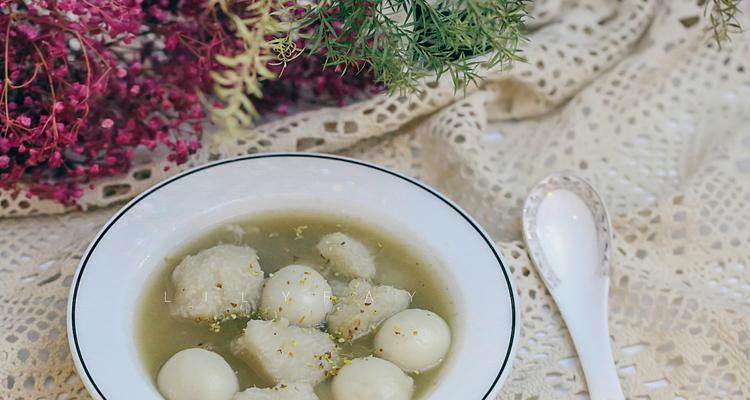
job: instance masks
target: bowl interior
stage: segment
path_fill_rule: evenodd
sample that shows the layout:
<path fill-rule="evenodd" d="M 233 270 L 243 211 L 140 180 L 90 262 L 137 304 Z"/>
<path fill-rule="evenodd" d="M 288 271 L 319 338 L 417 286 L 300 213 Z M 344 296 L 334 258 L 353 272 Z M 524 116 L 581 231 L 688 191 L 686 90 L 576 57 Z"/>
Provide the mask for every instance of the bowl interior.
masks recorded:
<path fill-rule="evenodd" d="M 338 157 L 308 154 L 276 154 L 244 157 L 215 163 L 188 171 L 154 187 L 129 203 L 108 222 L 87 250 L 74 280 L 69 304 L 68 327 L 72 353 L 79 371 L 89 391 L 95 396 L 108 399 L 127 398 L 156 399 L 161 398 L 141 362 L 135 341 L 136 313 L 141 292 L 155 270 L 160 267 L 164 256 L 217 224 L 249 215 L 272 211 L 307 210 L 352 217 L 379 228 L 407 243 L 429 257 L 437 260 L 435 272 L 448 284 L 457 314 L 453 328 L 453 345 L 439 382 L 430 393 L 430 398 L 443 399 L 462 398 L 483 399 L 495 394 L 508 372 L 514 354 L 518 328 L 518 311 L 511 278 L 497 250 L 482 229 L 463 211 L 428 187 L 380 167 Z"/>

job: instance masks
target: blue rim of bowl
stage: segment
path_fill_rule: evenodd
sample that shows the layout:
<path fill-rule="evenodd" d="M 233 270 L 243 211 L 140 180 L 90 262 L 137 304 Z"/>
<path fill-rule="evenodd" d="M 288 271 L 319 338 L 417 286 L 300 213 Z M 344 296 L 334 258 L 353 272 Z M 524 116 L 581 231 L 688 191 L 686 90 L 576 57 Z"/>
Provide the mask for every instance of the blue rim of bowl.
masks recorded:
<path fill-rule="evenodd" d="M 316 158 L 349 163 L 383 172 L 412 184 L 431 194 L 454 210 L 481 236 L 492 252 L 500 266 L 500 270 L 507 285 L 512 310 L 511 315 L 511 330 L 509 344 L 500 369 L 488 390 L 481 400 L 487 400 L 498 384 L 512 361 L 512 357 L 516 338 L 518 312 L 514 287 L 509 276 L 508 271 L 492 241 L 479 225 L 460 207 L 434 189 L 416 180 L 386 168 L 350 158 L 325 154 L 311 153 L 267 153 L 242 156 L 210 163 L 190 169 L 156 184 L 139 195 L 128 203 L 103 227 L 87 250 L 76 272 L 75 283 L 71 291 L 69 324 L 72 332 L 72 344 L 81 367 L 91 385 L 102 399 L 107 400 L 107 398 L 95 382 L 84 361 L 78 340 L 75 318 L 78 291 L 83 274 L 91 255 L 109 230 L 130 209 L 142 200 L 158 190 L 182 178 L 207 169 L 227 164 L 255 159 L 278 158 Z"/>

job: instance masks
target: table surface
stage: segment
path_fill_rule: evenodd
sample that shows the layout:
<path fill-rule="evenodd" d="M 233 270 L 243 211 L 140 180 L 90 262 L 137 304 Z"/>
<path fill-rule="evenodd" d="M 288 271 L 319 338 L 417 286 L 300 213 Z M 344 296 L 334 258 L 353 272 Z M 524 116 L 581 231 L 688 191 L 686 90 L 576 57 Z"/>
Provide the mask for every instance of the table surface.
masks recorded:
<path fill-rule="evenodd" d="M 223 157 L 251 152 L 311 150 L 343 154 L 383 164 L 432 184 L 470 212 L 493 235 L 513 272 L 522 306 L 522 334 L 515 366 L 499 397 L 513 399 L 586 398 L 587 388 L 574 348 L 555 304 L 532 267 L 520 239 L 520 208 L 530 186 L 547 173 L 566 170 L 586 178 L 600 191 L 612 215 L 614 237 L 610 305 L 610 331 L 617 367 L 627 397 L 659 399 L 750 398 L 750 111 L 750 33 L 738 34 L 719 51 L 705 36 L 706 21 L 688 25 L 685 19 L 704 14 L 694 1 L 585 2 L 535 1 L 529 41 L 523 50 L 527 60 L 506 71 L 490 72 L 483 86 L 456 94 L 445 81 L 426 87 L 421 94 L 403 98 L 378 97 L 346 108 L 303 113 L 259 127 L 253 137 L 220 136 L 210 149 Z M 90 211 L 0 220 L 0 398 L 87 398 L 70 359 L 65 336 L 65 305 L 71 277 L 87 243 L 117 207 L 106 205 L 124 200 L 165 175 L 158 162 L 139 166 L 152 172 L 151 179 L 137 180 L 131 176 L 101 183 L 81 201 Z M 23 200 L 3 192 L 0 206 L 6 215 L 65 211 L 42 201 L 22 204 Z M 110 184 L 129 184 L 124 194 L 107 197 L 102 190 Z M 191 164 L 205 162 L 207 155 L 196 157 Z M 748 10 L 744 11 L 741 22 L 748 27 Z"/>

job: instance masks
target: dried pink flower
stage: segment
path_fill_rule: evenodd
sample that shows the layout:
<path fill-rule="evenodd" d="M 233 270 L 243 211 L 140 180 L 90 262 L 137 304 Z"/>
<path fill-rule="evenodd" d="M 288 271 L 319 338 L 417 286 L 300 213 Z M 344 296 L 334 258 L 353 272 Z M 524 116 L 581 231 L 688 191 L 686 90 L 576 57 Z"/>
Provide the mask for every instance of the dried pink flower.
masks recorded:
<path fill-rule="evenodd" d="M 51 198 L 66 204 L 74 202 L 93 178 L 128 172 L 135 148 L 152 150 L 162 146 L 169 150 L 169 160 L 182 164 L 199 149 L 205 113 L 198 93 L 211 94 L 214 87 L 209 72 L 218 67 L 215 54 L 235 54 L 241 43 L 234 38 L 232 24 L 223 18 L 219 7 L 212 9 L 208 0 L 0 0 L 0 50 L 5 73 L 0 100 L 0 189 L 17 191 L 21 180 L 29 183 L 27 196 Z M 300 56 L 286 66 L 270 65 L 282 76 L 280 80 L 263 82 L 264 97 L 257 104 L 259 110 L 284 114 L 298 101 L 320 105 L 339 105 L 376 90 L 369 74 L 357 75 L 350 68 L 345 74 L 333 69 L 323 69 L 323 56 Z M 236 7 L 252 0 L 237 0 Z"/>

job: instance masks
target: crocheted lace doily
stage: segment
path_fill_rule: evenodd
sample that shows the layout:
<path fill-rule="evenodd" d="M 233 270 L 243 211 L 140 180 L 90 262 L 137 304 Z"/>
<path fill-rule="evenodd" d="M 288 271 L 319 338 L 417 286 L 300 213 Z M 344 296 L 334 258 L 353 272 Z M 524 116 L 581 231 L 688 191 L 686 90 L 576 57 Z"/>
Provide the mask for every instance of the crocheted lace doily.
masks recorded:
<path fill-rule="evenodd" d="M 750 399 L 750 34 L 736 35 L 720 49 L 707 38 L 704 9 L 694 1 L 535 0 L 529 41 L 525 46 L 526 63 L 517 63 L 511 71 L 490 72 L 488 81 L 465 96 L 454 92 L 448 81 L 426 86 L 422 95 L 406 98 L 379 97 L 349 107 L 305 113 L 265 125 L 246 137 L 217 136 L 191 164 L 214 158 L 264 151 L 314 151 L 335 152 L 380 163 L 417 177 L 441 189 L 479 219 L 499 243 L 514 274 L 523 307 L 521 347 L 513 370 L 499 397 L 505 399 L 586 398 L 586 384 L 572 344 L 558 310 L 531 265 L 520 239 L 521 204 L 531 184 L 548 173 L 567 169 L 589 180 L 601 193 L 613 215 L 614 245 L 610 307 L 610 331 L 619 373 L 628 399 Z M 86 244 L 115 208 L 105 206 L 130 197 L 167 174 L 159 162 L 146 160 L 125 179 L 113 179 L 86 193 L 82 203 L 91 211 L 0 220 L 0 398 L 59 399 L 89 398 L 74 370 L 65 339 L 65 305 L 72 274 Z M 4 196 L 0 200 L 4 215 L 50 214 L 66 211 L 51 204 Z M 742 26 L 750 27 L 749 10 L 745 5 Z"/>

